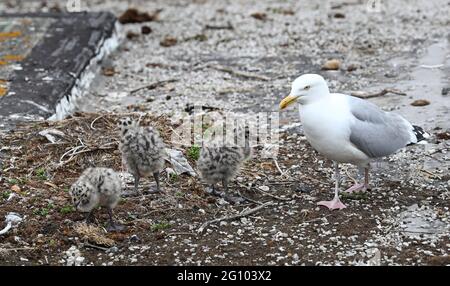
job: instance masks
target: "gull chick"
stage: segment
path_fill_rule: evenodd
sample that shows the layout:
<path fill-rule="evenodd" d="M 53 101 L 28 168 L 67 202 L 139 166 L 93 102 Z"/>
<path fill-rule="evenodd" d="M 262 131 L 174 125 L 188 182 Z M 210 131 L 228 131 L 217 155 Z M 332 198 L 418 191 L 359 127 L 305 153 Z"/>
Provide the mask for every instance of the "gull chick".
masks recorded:
<path fill-rule="evenodd" d="M 150 193 L 159 192 L 160 190 L 159 174 L 163 170 L 165 155 L 165 145 L 158 132 L 154 127 L 142 127 L 135 121 L 130 118 L 125 118 L 120 120 L 119 125 L 121 134 L 119 149 L 122 154 L 122 161 L 125 165 L 127 169 L 135 178 L 134 188 L 137 193 L 139 182 L 141 177 L 150 177 L 152 174 L 156 182 L 156 190 L 151 190 Z"/>
<path fill-rule="evenodd" d="M 368 187 L 369 181 L 369 164 L 371 160 L 389 155 L 406 146 L 418 143 L 430 136 L 420 127 L 412 124 L 398 114 L 383 111 L 376 105 L 362 99 L 339 93 L 330 93 L 326 81 L 318 74 L 304 74 L 293 81 L 290 95 L 283 99 L 280 104 L 280 109 L 283 109 L 295 102 L 299 102 L 299 112 L 306 138 L 314 149 L 326 157 L 334 161 L 335 177 L 336 182 L 334 199 L 330 201 L 322 201 L 317 204 L 333 209 L 341 209 L 346 207 L 339 199 L 339 172 L 338 163 L 350 163 L 365 169 L 365 178 L 364 183 L 357 183 L 345 192 L 365 191 Z"/>
<path fill-rule="evenodd" d="M 86 220 L 88 221 L 91 219 L 94 209 L 99 206 L 107 208 L 110 220 L 108 228 L 111 231 L 124 229 L 121 225 L 116 224 L 113 219 L 112 211 L 119 201 L 122 189 L 121 188 L 121 181 L 118 175 L 114 170 L 107 168 L 87 168 L 81 175 L 75 183 L 70 187 L 70 194 L 72 198 L 72 202 L 79 211 L 88 213 Z"/>
<path fill-rule="evenodd" d="M 228 184 L 234 177 L 238 173 L 240 168 L 244 161 L 248 159 L 251 155 L 251 150 L 248 137 L 248 132 L 246 129 L 245 136 L 245 142 L 239 141 L 236 143 L 232 140 L 225 140 L 222 138 L 215 139 L 208 142 L 204 142 L 197 164 L 197 166 L 201 179 L 210 186 L 210 193 L 214 195 L 223 195 L 215 189 L 217 183 L 221 182 L 225 192 L 224 197 L 231 201 L 238 202 L 239 200 L 228 196 Z"/>

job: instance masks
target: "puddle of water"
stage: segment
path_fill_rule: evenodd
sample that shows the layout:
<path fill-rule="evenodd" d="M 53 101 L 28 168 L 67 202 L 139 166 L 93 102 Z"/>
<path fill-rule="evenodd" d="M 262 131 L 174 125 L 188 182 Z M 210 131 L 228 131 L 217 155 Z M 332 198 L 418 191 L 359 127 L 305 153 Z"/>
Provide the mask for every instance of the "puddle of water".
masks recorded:
<path fill-rule="evenodd" d="M 428 236 L 432 236 L 444 233 L 449 230 L 446 230 L 447 224 L 436 218 L 436 216 L 431 209 L 427 209 L 419 208 L 417 204 L 415 204 L 407 208 L 407 210 L 399 214 L 399 220 L 401 224 L 401 228 L 403 233 L 407 236 L 412 238 L 416 238 L 420 236 L 426 237 Z"/>
<path fill-rule="evenodd" d="M 407 93 L 406 97 L 398 96 L 390 96 L 375 98 L 372 101 L 381 106 L 398 106 L 399 110 L 397 112 L 403 115 L 410 121 L 427 129 L 431 129 L 437 126 L 446 129 L 450 129 L 450 97 L 441 94 L 443 88 L 450 86 L 450 52 L 449 43 L 446 39 L 429 46 L 423 56 L 417 60 L 417 63 L 411 64 L 411 58 L 406 59 L 402 58 L 392 60 L 389 64 L 400 69 L 405 66 L 407 70 L 413 69 L 406 79 L 395 83 L 395 88 Z M 416 99 L 425 99 L 431 102 L 428 106 L 415 107 L 410 104 Z M 380 87 L 383 88 L 392 87 L 392 84 Z"/>

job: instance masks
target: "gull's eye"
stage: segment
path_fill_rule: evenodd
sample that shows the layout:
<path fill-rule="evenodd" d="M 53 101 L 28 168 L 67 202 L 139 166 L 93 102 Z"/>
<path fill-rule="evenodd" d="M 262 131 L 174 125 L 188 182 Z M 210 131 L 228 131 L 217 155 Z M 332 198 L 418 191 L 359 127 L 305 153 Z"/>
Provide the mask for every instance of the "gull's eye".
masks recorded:
<path fill-rule="evenodd" d="M 304 90 L 309 90 L 311 86 L 309 85 L 308 85 L 304 87 Z"/>

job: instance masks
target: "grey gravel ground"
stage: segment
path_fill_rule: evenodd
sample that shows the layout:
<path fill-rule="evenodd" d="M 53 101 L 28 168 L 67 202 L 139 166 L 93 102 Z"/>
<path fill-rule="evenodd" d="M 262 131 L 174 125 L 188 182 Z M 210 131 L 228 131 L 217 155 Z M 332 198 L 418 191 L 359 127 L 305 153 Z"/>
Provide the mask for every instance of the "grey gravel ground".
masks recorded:
<path fill-rule="evenodd" d="M 331 163 L 310 149 L 300 127 L 287 128 L 282 136 L 279 163 L 286 176 L 280 176 L 276 169 L 262 170 L 263 175 L 246 172 L 235 180 L 245 186 L 251 183 L 279 199 L 249 191 L 244 193 L 258 201 L 273 200 L 273 204 L 262 211 L 238 220 L 211 224 L 202 235 L 193 234 L 208 219 L 236 213 L 246 207 L 232 205 L 220 200 L 203 208 L 188 209 L 175 196 L 147 199 L 137 203 L 142 210 L 168 206 L 175 209 L 172 213 L 161 212 L 154 217 L 140 216 L 137 211 L 130 214 L 140 217 L 133 224 L 137 233 L 146 223 L 151 225 L 168 220 L 172 234 L 139 234 L 133 239 L 133 233 L 106 252 L 66 247 L 53 264 L 146 264 L 207 265 L 230 264 L 285 265 L 398 265 L 449 264 L 450 174 L 449 139 L 435 137 L 450 129 L 450 94 L 442 95 L 450 85 L 449 11 L 450 1 L 383 1 L 380 12 L 368 11 L 365 1 L 166 1 L 109 1 L 86 2 L 90 11 L 110 10 L 118 16 L 130 6 L 151 12 L 162 8 L 158 21 L 124 25 L 122 33 L 135 32 L 137 37 L 125 40 L 120 48 L 103 64 L 105 68 L 114 68 L 114 76 L 99 75 L 94 81 L 84 102 L 80 102 L 80 111 L 113 112 L 138 111 L 156 114 L 178 115 L 189 105 L 198 104 L 247 115 L 264 111 L 277 111 L 279 100 L 289 92 L 291 80 L 305 72 L 320 73 L 327 79 L 331 90 L 350 93 L 356 91 L 378 92 L 388 87 L 406 92 L 406 96 L 388 94 L 370 100 L 388 110 L 394 110 L 434 134 L 428 145 L 409 148 L 374 164 L 371 192 L 363 197 L 345 198 L 349 208 L 341 212 L 331 212 L 314 206 L 319 199 L 331 197 Z M 321 71 L 322 64 L 332 58 L 340 59 L 343 65 L 339 71 Z M 296 109 L 280 114 L 282 126 L 299 122 Z M 172 79 L 177 81 L 149 90 L 144 89 L 130 95 L 131 90 L 157 82 Z M 272 161 L 256 157 L 247 168 L 257 170 Z M 168 36 L 178 39 L 175 45 L 166 48 L 160 43 Z M 430 100 L 430 105 L 417 107 L 410 104 L 417 99 Z M 17 11 L 42 9 L 38 0 L 31 8 L 8 8 Z M 224 72 L 223 68 L 246 73 L 255 79 Z M 147 35 L 141 35 L 141 26 L 149 26 L 153 31 Z M 252 13 L 267 14 L 263 20 L 252 17 Z M 348 168 L 350 173 L 357 172 L 351 166 L 342 166 L 342 171 Z M 76 246 L 78 238 L 71 236 L 70 240 Z M 166 192 L 177 191 L 176 183 Z M 347 71 L 350 65 L 356 66 L 357 70 Z"/>

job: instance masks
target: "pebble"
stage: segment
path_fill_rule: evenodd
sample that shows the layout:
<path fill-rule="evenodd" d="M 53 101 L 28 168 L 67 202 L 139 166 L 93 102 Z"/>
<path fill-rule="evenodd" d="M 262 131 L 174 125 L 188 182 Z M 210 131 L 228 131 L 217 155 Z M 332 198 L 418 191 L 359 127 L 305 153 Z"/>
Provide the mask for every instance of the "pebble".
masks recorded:
<path fill-rule="evenodd" d="M 322 70 L 339 70 L 341 63 L 339 60 L 335 59 L 333 59 L 326 61 L 322 66 Z"/>
<path fill-rule="evenodd" d="M 264 186 L 259 186 L 259 189 L 266 192 L 270 190 L 271 189 L 267 186 L 263 185 Z"/>
<path fill-rule="evenodd" d="M 423 99 L 419 99 L 414 101 L 410 104 L 413 106 L 417 106 L 418 107 L 422 106 L 426 106 L 430 104 L 430 101 Z"/>

